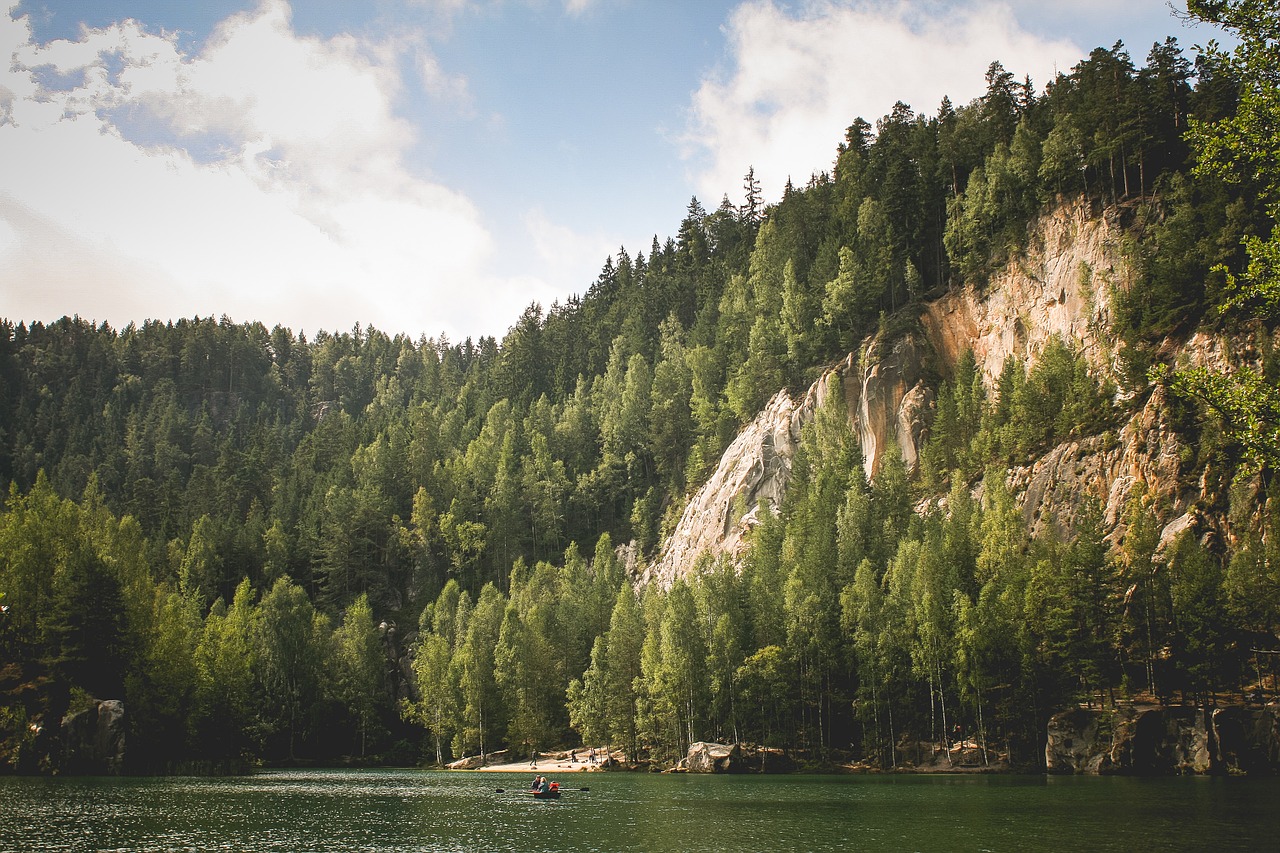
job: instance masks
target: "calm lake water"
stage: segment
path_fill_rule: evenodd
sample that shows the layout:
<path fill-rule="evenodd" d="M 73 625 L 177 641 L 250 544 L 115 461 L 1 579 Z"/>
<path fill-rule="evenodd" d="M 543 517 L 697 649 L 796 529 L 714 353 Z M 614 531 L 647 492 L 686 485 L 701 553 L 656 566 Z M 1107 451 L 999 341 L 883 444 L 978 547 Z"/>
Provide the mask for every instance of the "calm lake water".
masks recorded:
<path fill-rule="evenodd" d="M 537 801 L 520 793 L 528 776 L 402 770 L 272 771 L 241 778 L 69 779 L 0 778 L 0 851 L 431 851 L 850 851 L 1273 850 L 1280 849 L 1280 780 L 894 776 L 890 777 L 724 777 L 580 773 L 561 777 L 568 790 L 560 801 Z"/>

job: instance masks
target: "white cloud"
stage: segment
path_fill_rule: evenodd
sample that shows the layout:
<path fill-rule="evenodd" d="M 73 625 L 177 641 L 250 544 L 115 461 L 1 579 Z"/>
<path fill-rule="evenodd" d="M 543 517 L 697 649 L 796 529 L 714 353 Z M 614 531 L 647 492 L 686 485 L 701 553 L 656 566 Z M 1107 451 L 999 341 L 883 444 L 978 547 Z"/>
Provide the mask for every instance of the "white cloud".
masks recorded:
<path fill-rule="evenodd" d="M 10 318 L 50 320 L 71 313 L 111 322 L 210 314 L 289 325 L 295 330 L 348 329 L 358 320 L 392 332 L 470 334 L 492 331 L 517 317 L 527 281 L 505 284 L 484 271 L 494 256 L 493 239 L 469 199 L 415 174 L 404 164 L 416 131 L 394 112 L 401 90 L 399 45 L 347 37 L 300 37 L 291 27 L 289 6 L 282 0 L 265 0 L 257 10 L 224 21 L 196 56 L 182 54 L 173 35 L 148 33 L 132 22 L 86 31 L 74 42 L 34 43 L 26 20 L 0 15 L 0 56 L 15 58 L 0 68 L 0 299 Z M 501 303 L 492 287 L 517 301 Z"/>
<path fill-rule="evenodd" d="M 17 232 L 4 220 L 0 218 L 0 258 L 18 247 L 19 243 Z"/>
<path fill-rule="evenodd" d="M 1009 5 L 982 0 L 946 8 L 938 4 L 857 2 L 853 0 L 816 0 L 793 13 L 769 0 L 751 0 L 735 10 L 725 29 L 732 66 L 704 80 L 693 96 L 686 153 L 691 162 L 700 198 L 717 199 L 727 191 L 734 199 L 749 165 L 754 167 L 767 200 L 777 200 L 788 177 L 803 185 L 814 172 L 829 171 L 846 129 L 858 115 L 875 124 L 900 99 L 921 113 L 934 114 L 945 94 L 957 105 L 966 103 L 985 91 L 984 73 L 995 59 L 1020 78 L 1027 73 L 1040 86 L 1052 78 L 1055 68 L 1066 70 L 1080 58 L 1080 49 L 1069 41 L 1040 38 L 1019 29 Z"/>
<path fill-rule="evenodd" d="M 418 67 L 425 90 L 433 97 L 454 105 L 467 117 L 474 117 L 475 110 L 467 79 L 463 75 L 450 74 L 441 67 L 436 57 L 427 50 L 422 50 L 418 57 Z"/>
<path fill-rule="evenodd" d="M 600 234 L 590 235 L 577 232 L 567 226 L 554 223 L 541 207 L 526 212 L 523 221 L 541 268 L 548 270 L 551 277 L 557 280 L 570 280 L 581 282 L 584 288 L 599 270 L 605 258 L 612 255 L 619 248 Z"/>

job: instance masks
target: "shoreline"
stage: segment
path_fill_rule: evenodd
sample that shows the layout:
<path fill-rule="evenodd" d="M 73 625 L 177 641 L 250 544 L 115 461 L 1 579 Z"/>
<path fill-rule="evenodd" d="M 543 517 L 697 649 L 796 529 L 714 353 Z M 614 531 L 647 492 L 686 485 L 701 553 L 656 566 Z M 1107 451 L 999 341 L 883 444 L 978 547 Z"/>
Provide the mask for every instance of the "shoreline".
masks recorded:
<path fill-rule="evenodd" d="M 619 759 L 604 748 L 591 749 L 585 748 L 579 750 L 571 750 L 551 752 L 540 755 L 536 761 L 525 759 L 513 761 L 505 760 L 506 756 L 501 754 L 493 754 L 500 761 L 479 766 L 458 766 L 469 759 L 449 765 L 446 769 L 479 772 L 506 773 L 584 773 L 602 771 L 608 763 L 616 763 Z M 593 754 L 598 758 L 594 761 L 590 760 Z"/>
<path fill-rule="evenodd" d="M 602 769 L 597 765 L 593 765 L 554 760 L 538 761 L 535 767 L 527 761 L 501 764 L 495 764 L 474 768 L 464 772 L 523 773 L 537 774 L 554 773 L 558 774 L 569 773 L 582 773 L 597 772 Z"/>

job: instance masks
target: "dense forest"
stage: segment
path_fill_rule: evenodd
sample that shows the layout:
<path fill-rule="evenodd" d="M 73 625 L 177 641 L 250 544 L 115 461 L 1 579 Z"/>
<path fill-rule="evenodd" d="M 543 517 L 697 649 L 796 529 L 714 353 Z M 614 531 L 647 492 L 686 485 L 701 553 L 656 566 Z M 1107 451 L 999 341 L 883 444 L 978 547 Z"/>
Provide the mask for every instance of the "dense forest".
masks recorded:
<path fill-rule="evenodd" d="M 58 720 L 95 698 L 124 698 L 130 728 L 129 768 L 142 772 L 260 760 L 444 761 L 463 754 L 611 743 L 632 758 L 669 763 L 696 740 L 752 741 L 819 763 L 852 757 L 892 767 L 904 736 L 944 742 L 957 726 L 1024 767 L 1041 761 L 1045 719 L 1060 707 L 1142 694 L 1159 701 L 1239 695 L 1259 678 L 1257 649 L 1280 648 L 1277 364 L 1269 346 L 1276 316 L 1280 12 L 1247 0 L 1190 4 L 1243 39 L 1231 53 L 1212 46 L 1189 59 L 1174 39 L 1153 45 L 1140 66 L 1121 43 L 1098 50 L 1042 89 L 993 62 L 981 98 L 924 114 L 901 102 L 873 125 L 856 118 L 837 148 L 833 167 L 765 205 L 754 172 L 712 211 L 693 198 L 674 236 L 610 257 L 582 296 L 525 310 L 501 341 L 391 337 L 371 327 L 306 335 L 223 317 L 112 327 L 75 318 L 0 326 L 0 481 L 8 483 L 0 527 L 0 769 L 56 771 Z M 991 390 L 968 357 L 933 376 L 937 402 L 929 438 L 914 469 L 891 453 L 869 483 L 837 388 L 804 429 L 789 491 L 778 512 L 764 512 L 742 564 L 709 558 L 668 589 L 633 584 L 634 562 L 649 560 L 736 433 L 781 387 L 801 391 L 870 335 L 891 339 L 916 329 L 922 303 L 961 285 L 979 286 L 1022 251 L 1038 214 L 1079 202 L 1124 224 L 1139 283 L 1113 296 L 1122 363 L 1114 376 L 1093 373 L 1069 340 L 1052 343 L 1031 365 L 1011 360 Z M 1202 509 L 1234 520 L 1239 535 L 1210 547 L 1187 535 L 1159 553 L 1154 509 L 1140 490 L 1129 503 L 1122 544 L 1107 541 L 1100 508 L 1085 507 L 1068 535 L 1030 537 L 1004 474 L 1063 440 L 1110 430 L 1164 384 L 1195 457 L 1184 470 L 1220 480 L 1222 503 Z M 1174 369 L 1176 342 L 1200 326 L 1258 337 L 1263 366 L 1229 375 Z"/>

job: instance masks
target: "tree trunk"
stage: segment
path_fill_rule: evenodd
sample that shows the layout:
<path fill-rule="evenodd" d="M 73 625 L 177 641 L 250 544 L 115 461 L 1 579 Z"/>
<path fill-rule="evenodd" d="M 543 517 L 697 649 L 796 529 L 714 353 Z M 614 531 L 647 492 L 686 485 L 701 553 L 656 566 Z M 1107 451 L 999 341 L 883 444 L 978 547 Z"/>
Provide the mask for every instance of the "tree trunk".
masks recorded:
<path fill-rule="evenodd" d="M 949 767 L 952 764 L 950 752 L 950 745 L 946 707 L 945 694 L 941 668 L 941 661 L 936 659 L 935 664 L 938 670 L 938 679 L 939 699 L 941 712 L 943 737 L 942 738 L 943 745 Z"/>
<path fill-rule="evenodd" d="M 981 689 L 980 684 L 975 683 L 975 690 L 977 701 L 978 733 L 980 746 L 982 753 L 984 766 L 989 766 L 989 760 L 986 743 L 986 736 Z"/>
<path fill-rule="evenodd" d="M 1157 688 L 1155 676 L 1155 651 L 1152 627 L 1152 618 L 1149 597 L 1145 596 L 1146 628 L 1148 644 L 1146 664 L 1149 688 L 1153 696 L 1158 698 L 1159 694 Z"/>
<path fill-rule="evenodd" d="M 938 728 L 937 719 L 936 696 L 934 686 L 934 677 L 933 668 L 930 666 L 928 674 L 928 686 L 930 702 L 930 735 L 932 740 L 938 740 Z"/>
<path fill-rule="evenodd" d="M 827 691 L 826 686 L 827 676 L 824 671 L 823 678 L 823 689 L 820 691 L 817 702 L 818 721 L 819 755 L 825 760 L 827 752 L 827 738 L 825 728 L 825 721 L 824 706 L 826 699 Z"/>
<path fill-rule="evenodd" d="M 873 706 L 873 717 L 875 732 L 877 757 L 879 766 L 883 766 L 883 732 L 881 726 L 879 711 L 878 686 L 873 682 L 872 690 Z"/>
<path fill-rule="evenodd" d="M 888 719 L 890 738 L 890 747 L 891 765 L 893 769 L 897 769 L 896 748 L 896 737 L 893 720 L 893 707 L 891 702 L 887 704 L 888 714 Z"/>
<path fill-rule="evenodd" d="M 1123 145 L 1121 148 L 1121 169 L 1124 192 L 1126 199 L 1129 198 L 1130 194 L 1127 164 Z"/>

